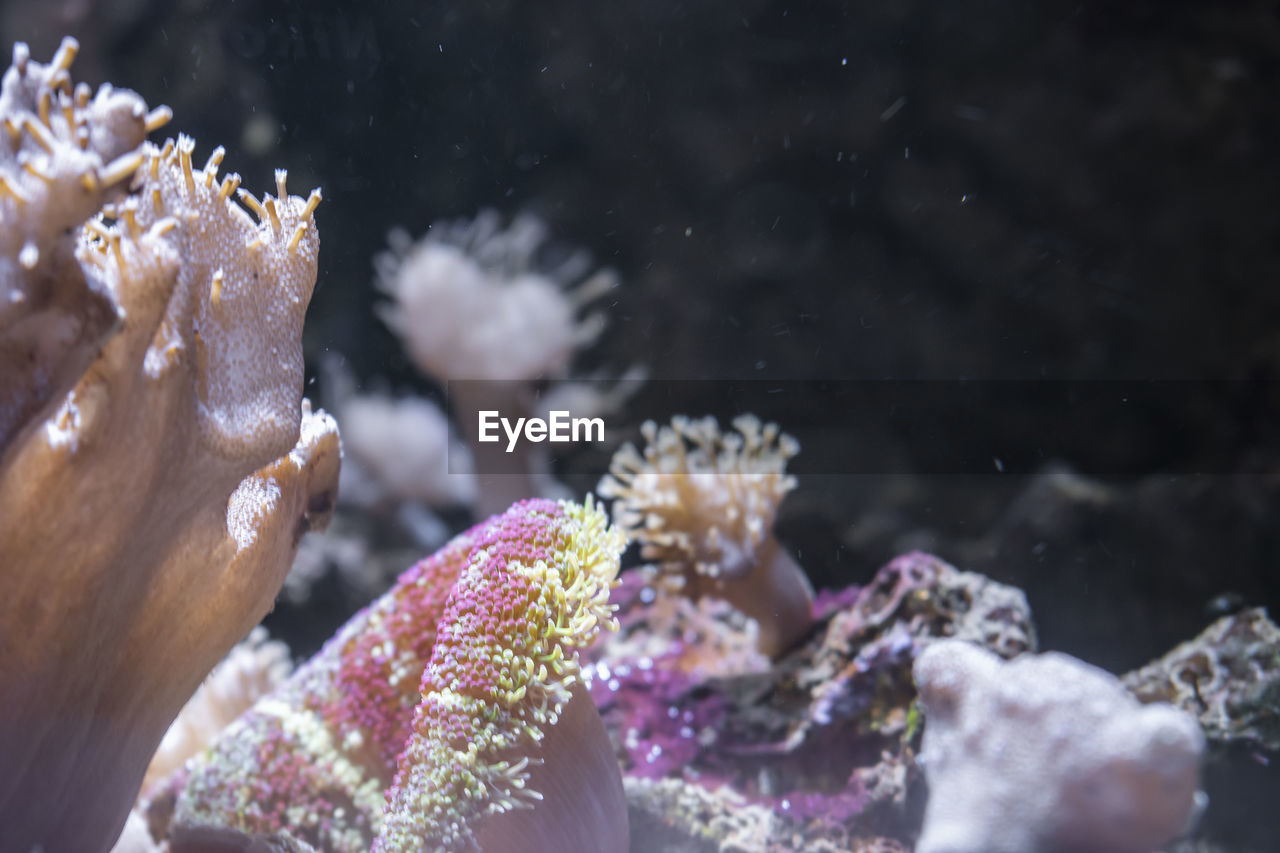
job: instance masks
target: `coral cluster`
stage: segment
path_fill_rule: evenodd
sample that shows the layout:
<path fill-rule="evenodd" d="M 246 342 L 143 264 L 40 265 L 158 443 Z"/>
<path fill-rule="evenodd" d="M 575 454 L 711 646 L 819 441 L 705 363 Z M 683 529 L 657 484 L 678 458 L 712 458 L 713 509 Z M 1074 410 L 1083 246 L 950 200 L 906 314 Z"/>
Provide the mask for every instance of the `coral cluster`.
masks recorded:
<path fill-rule="evenodd" d="M 194 141 L 182 135 L 158 148 L 142 138 L 168 118 L 166 108 L 149 112 L 139 95 L 103 86 L 95 96 L 68 76 L 77 43 L 67 39 L 48 66 L 35 62 L 19 43 L 0 97 L 0 322 L 0 538 L 4 595 L 0 600 L 0 767 L 0 823 L 12 849 L 104 850 L 120 829 L 152 754 L 171 721 L 208 671 L 269 610 L 302 532 L 328 521 L 341 459 L 336 424 L 302 399 L 301 325 L 317 275 L 316 191 L 307 200 L 287 195 L 284 171 L 278 172 L 276 198 L 238 194 L 258 220 L 232 201 L 240 176 L 217 177 L 221 147 L 200 167 L 193 165 Z M 76 821 L 64 820 L 69 804 L 75 804 Z"/>
<path fill-rule="evenodd" d="M 735 418 L 734 431 L 722 432 L 714 419 L 675 418 L 669 427 L 647 422 L 641 428 L 647 443 L 643 453 L 627 444 L 615 454 L 608 474 L 599 485 L 602 496 L 614 498 L 613 516 L 642 543 L 642 557 L 656 563 L 668 584 L 695 598 L 708 595 L 724 598 L 760 624 L 760 650 L 775 656 L 788 648 L 812 625 L 813 590 L 804 572 L 778 542 L 772 529 L 778 506 L 796 482 L 785 472 L 787 461 L 799 451 L 798 443 L 773 424 L 764 424 L 750 415 Z"/>
<path fill-rule="evenodd" d="M 577 653 L 614 620 L 608 598 L 625 540 L 596 506 L 531 499 L 473 528 L 403 574 L 394 588 L 347 623 L 321 652 L 271 695 L 264 697 L 173 783 L 178 792 L 171 831 L 174 852 L 217 840 L 254 838 L 342 851 L 561 849 L 626 850 L 627 829 L 620 775 L 599 716 L 580 682 Z"/>
<path fill-rule="evenodd" d="M 962 640 L 947 640 L 925 649 L 915 663 L 915 676 L 927 722 L 919 760 L 929 780 L 930 799 L 917 849 L 921 853 L 1050 853 L 1057 851 L 1097 851 L 1101 853 L 1144 853 L 1182 833 L 1201 806 L 1197 790 L 1204 737 L 1194 717 L 1167 705 L 1140 705 L 1114 676 L 1061 653 L 1023 656 L 1007 663 L 988 651 Z"/>

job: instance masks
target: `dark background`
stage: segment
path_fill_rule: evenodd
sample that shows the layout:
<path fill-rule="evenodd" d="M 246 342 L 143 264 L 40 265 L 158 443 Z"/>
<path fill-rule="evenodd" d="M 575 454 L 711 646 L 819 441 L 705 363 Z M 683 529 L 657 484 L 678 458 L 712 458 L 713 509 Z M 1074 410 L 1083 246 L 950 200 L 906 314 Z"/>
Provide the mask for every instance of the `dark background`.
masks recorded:
<path fill-rule="evenodd" d="M 858 422 L 825 438 L 906 453 L 901 471 L 823 473 L 824 442 L 804 448 L 801 486 L 785 503 L 777 530 L 820 586 L 864 581 L 893 553 L 914 546 L 1027 588 L 1045 647 L 1061 648 L 1115 670 L 1137 666 L 1240 603 L 1280 603 L 1275 522 L 1280 496 L 1274 426 L 1280 332 L 1280 163 L 1280 2 L 786 2 L 442 3 L 4 2 L 0 41 L 26 40 L 44 61 L 67 31 L 82 41 L 75 78 L 130 87 L 176 113 L 168 131 L 195 135 L 198 162 L 218 143 L 253 192 L 272 188 L 272 167 L 287 167 L 295 194 L 322 184 L 320 275 L 304 340 L 309 358 L 340 351 L 363 381 L 386 377 L 398 389 L 429 389 L 375 315 L 371 260 L 395 225 L 419 234 L 436 218 L 471 216 L 482 208 L 538 212 L 565 246 L 584 246 L 624 280 L 606 304 L 611 326 L 581 367 L 617 372 L 639 362 L 658 380 L 1192 380 L 1122 446 L 1084 434 L 1036 473 L 929 472 L 897 434 Z M 1008 394 L 989 405 L 920 413 L 908 432 L 928 432 L 943 458 L 970 458 L 998 436 L 1011 455 L 1034 459 L 1061 424 L 1054 408 Z M 705 398 L 656 385 L 633 398 L 621 423 L 705 413 Z M 807 411 L 763 400 L 755 412 L 786 426 L 833 418 L 818 394 Z M 573 484 L 589 486 L 602 460 L 589 456 L 562 462 Z M 1198 434 L 1229 435 L 1228 452 L 1184 440 L 1179 422 Z M 1194 476 L 1200 452 L 1216 452 L 1211 473 Z M 1131 452 L 1153 464 L 1126 467 Z"/>

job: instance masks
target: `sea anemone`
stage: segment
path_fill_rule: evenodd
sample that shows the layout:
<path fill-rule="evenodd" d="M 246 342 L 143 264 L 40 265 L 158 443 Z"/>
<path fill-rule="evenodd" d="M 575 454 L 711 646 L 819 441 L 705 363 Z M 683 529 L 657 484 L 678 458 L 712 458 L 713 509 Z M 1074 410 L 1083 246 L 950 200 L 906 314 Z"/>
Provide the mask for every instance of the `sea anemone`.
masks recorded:
<path fill-rule="evenodd" d="M 715 418 L 674 417 L 669 427 L 646 422 L 641 429 L 647 443 L 643 453 L 626 444 L 615 455 L 599 489 L 602 496 L 614 498 L 613 512 L 616 522 L 642 543 L 641 557 L 655 563 L 666 586 L 680 590 L 691 597 L 714 596 L 727 600 L 760 624 L 760 650 L 774 657 L 789 648 L 813 623 L 813 590 L 804 572 L 778 542 L 772 528 L 779 504 L 796 483 L 785 471 L 788 460 L 800 450 L 797 442 L 773 424 L 763 424 L 751 414 L 734 419 L 734 432 L 722 433 Z"/>
<path fill-rule="evenodd" d="M 403 574 L 394 588 L 352 620 L 281 688 L 259 702 L 187 769 L 172 825 L 173 852 L 242 847 L 250 843 L 306 844 L 332 851 L 467 850 L 627 850 L 627 823 L 620 771 L 599 716 L 579 680 L 578 651 L 614 622 L 609 598 L 625 537 L 588 498 L 586 505 L 530 499 L 468 531 Z"/>

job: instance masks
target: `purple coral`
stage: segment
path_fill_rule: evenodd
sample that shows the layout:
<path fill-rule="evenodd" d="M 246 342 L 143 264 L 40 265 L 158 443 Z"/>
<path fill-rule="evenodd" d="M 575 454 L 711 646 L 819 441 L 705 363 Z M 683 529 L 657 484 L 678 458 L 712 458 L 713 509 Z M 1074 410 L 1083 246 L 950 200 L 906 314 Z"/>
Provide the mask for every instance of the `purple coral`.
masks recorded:
<path fill-rule="evenodd" d="M 263 699 L 190 768 L 190 776 L 176 806 L 173 850 L 182 850 L 183 838 L 207 840 L 211 835 L 297 839 L 328 850 L 507 849 L 509 837 L 524 839 L 523 849 L 626 849 L 627 829 L 620 775 L 600 719 L 579 681 L 577 651 L 613 620 L 608 598 L 625 540 L 596 506 L 531 499 L 477 526 L 403 574 L 393 589 L 353 619 L 279 691 Z"/>

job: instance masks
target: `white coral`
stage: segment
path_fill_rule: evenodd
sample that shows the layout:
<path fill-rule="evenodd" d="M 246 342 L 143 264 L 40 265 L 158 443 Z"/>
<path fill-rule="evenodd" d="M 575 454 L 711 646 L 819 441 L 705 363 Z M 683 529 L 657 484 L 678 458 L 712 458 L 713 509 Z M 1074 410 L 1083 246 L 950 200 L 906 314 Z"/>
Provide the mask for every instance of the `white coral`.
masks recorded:
<path fill-rule="evenodd" d="M 615 275 L 606 270 L 591 273 L 586 253 L 577 253 L 557 262 L 550 261 L 545 224 L 533 216 L 518 216 L 505 229 L 497 212 L 485 211 L 471 221 L 437 223 L 415 244 L 403 230 L 390 234 L 391 249 L 374 258 L 379 288 L 393 299 L 381 308 L 382 318 L 399 337 L 413 362 L 424 374 L 446 384 L 452 416 L 471 447 L 476 473 L 476 510 L 481 517 L 499 512 L 518 499 L 563 494 L 550 478 L 548 450 L 524 442 L 515 453 L 506 453 L 497 442 L 479 441 L 478 413 L 493 410 L 512 420 L 531 415 L 536 407 L 533 381 L 565 379 L 575 351 L 597 339 L 606 322 L 600 311 L 580 315 L 581 308 L 616 285 Z M 592 398 L 593 406 L 608 403 L 607 394 Z"/>
<path fill-rule="evenodd" d="M 916 661 L 914 673 L 927 722 L 919 761 L 924 767 L 931 792 L 917 853 L 1084 853 L 1146 853 L 1185 830 L 1204 796 L 1197 792 L 1199 764 L 1205 738 L 1193 717 L 1166 704 L 1141 706 L 1113 675 L 1064 654 L 1024 655 L 1008 663 L 986 650 L 961 640 L 944 640 L 927 647 Z"/>
<path fill-rule="evenodd" d="M 418 369 L 437 379 L 518 380 L 558 376 L 566 371 L 575 349 L 595 339 L 603 328 L 603 315 L 577 316 L 580 306 L 616 284 L 611 272 L 601 271 L 583 279 L 585 256 L 575 256 L 551 268 L 540 267 L 537 257 L 546 240 L 546 226 L 531 216 L 517 217 L 505 231 L 496 212 L 486 210 L 472 222 L 438 223 L 416 244 L 402 230 L 391 234 L 391 250 L 375 258 L 379 288 L 394 299 L 381 313 L 385 321 L 397 333 Z"/>
<path fill-rule="evenodd" d="M 452 435 L 446 415 L 431 400 L 412 395 L 394 397 L 382 389 L 360 394 L 355 377 L 340 355 L 330 353 L 322 358 L 320 370 L 325 403 L 343 424 L 344 464 L 341 475 L 340 503 L 368 509 L 383 509 L 400 502 L 414 502 L 437 508 L 469 504 L 475 497 L 474 467 L 470 453 L 462 441 Z"/>

